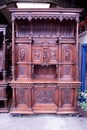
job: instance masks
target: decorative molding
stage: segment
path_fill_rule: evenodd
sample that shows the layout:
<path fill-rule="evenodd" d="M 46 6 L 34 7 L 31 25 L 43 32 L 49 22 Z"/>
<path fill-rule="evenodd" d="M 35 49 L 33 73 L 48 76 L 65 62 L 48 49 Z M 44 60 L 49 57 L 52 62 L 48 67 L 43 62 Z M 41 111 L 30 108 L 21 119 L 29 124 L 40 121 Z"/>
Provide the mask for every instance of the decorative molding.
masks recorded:
<path fill-rule="evenodd" d="M 64 19 L 68 20 L 68 19 L 72 20 L 75 19 L 78 23 L 79 19 L 79 14 L 72 13 L 68 13 L 68 10 L 67 13 L 62 13 L 61 11 L 61 13 L 57 11 L 58 12 L 53 13 L 53 12 L 42 13 L 44 12 L 37 13 L 39 12 L 32 12 L 32 14 L 30 10 L 30 12 L 26 11 L 27 12 L 23 12 L 22 14 L 18 12 L 17 13 L 13 13 L 12 16 L 12 21 L 16 20 L 14 19 L 20 19 L 18 20 L 23 19 L 28 19 L 30 21 L 33 19 L 59 19 L 61 21 Z"/>
<path fill-rule="evenodd" d="M 60 84 L 59 82 L 58 86 L 60 87 L 73 88 L 78 87 L 82 84 L 80 83 L 77 84 L 77 83 L 72 84 L 74 83 L 71 84 L 71 83 L 66 84 L 68 83 L 62 83 Z"/>
<path fill-rule="evenodd" d="M 57 87 L 56 83 L 36 83 L 35 82 L 34 87 Z"/>
<path fill-rule="evenodd" d="M 29 87 L 29 88 L 33 86 L 33 84 L 31 83 L 26 83 L 22 82 L 24 83 L 12 83 L 10 84 L 12 88 L 13 87 L 21 87 L 19 88 L 24 87 Z"/>

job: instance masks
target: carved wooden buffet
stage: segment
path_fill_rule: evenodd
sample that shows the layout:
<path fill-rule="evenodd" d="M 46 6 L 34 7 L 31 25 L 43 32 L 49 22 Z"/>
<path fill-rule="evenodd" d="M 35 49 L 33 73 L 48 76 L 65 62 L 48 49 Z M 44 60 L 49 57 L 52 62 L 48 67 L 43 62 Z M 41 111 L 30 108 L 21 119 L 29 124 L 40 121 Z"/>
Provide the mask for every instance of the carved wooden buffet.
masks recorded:
<path fill-rule="evenodd" d="M 77 108 L 77 90 L 81 83 L 80 84 L 79 78 L 78 55 L 78 33 L 79 13 L 83 10 L 79 9 L 72 9 L 67 9 L 13 9 L 9 9 L 12 14 L 12 76 L 13 78 L 10 84 L 12 88 L 13 94 L 13 99 L 11 111 L 12 114 L 18 114 L 16 113 L 22 114 L 45 113 L 55 113 L 59 114 L 74 113 L 78 113 Z"/>
<path fill-rule="evenodd" d="M 8 88 L 8 84 L 7 75 L 8 77 L 7 71 L 11 68 L 9 67 L 12 65 L 8 64 L 9 59 L 8 58 L 8 50 L 9 52 L 8 46 L 10 42 L 9 43 L 11 35 L 9 31 L 8 33 L 7 30 L 9 30 L 7 26 L 7 25 L 0 24 L 0 112 L 7 112 L 9 111 L 8 104 L 9 97 L 10 91 L 11 90 L 9 86 Z"/>

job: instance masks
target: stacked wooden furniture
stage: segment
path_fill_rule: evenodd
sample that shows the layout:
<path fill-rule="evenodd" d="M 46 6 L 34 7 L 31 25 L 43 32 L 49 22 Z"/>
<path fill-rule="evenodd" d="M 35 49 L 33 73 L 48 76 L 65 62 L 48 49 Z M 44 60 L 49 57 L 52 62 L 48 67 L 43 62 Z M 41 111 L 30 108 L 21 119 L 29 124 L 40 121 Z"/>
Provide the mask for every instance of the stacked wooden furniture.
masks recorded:
<path fill-rule="evenodd" d="M 7 112 L 9 111 L 8 104 L 9 94 L 11 93 L 9 93 L 11 89 L 10 90 L 8 86 L 8 82 L 7 78 L 8 74 L 7 73 L 10 68 L 11 65 L 9 65 L 8 60 L 9 62 L 8 58 L 9 60 L 8 54 L 9 50 L 8 46 L 9 48 L 9 41 L 10 41 L 9 39 L 11 35 L 11 33 L 7 32 L 8 27 L 6 26 L 8 25 L 0 25 L 0 112 Z"/>
<path fill-rule="evenodd" d="M 25 9 L 9 9 L 12 14 L 12 74 L 13 78 L 10 84 L 12 88 L 13 94 L 13 99 L 11 111 L 12 114 L 21 114 L 44 113 L 56 113 L 60 114 L 73 113 L 78 113 L 77 108 L 77 90 L 81 83 L 80 84 L 79 78 L 78 55 L 78 31 L 79 13 L 83 10 L 79 9 Z"/>

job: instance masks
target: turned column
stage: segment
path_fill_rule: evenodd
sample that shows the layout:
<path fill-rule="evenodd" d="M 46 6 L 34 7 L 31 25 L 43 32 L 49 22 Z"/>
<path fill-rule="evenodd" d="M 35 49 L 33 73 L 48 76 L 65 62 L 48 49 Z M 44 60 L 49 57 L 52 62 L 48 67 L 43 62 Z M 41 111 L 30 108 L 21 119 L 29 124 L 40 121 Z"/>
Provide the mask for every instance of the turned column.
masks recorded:
<path fill-rule="evenodd" d="M 14 18 L 12 16 L 12 77 L 14 81 L 15 79 L 15 60 L 14 62 L 15 57 L 14 44 Z"/>
<path fill-rule="evenodd" d="M 79 18 L 77 18 L 76 23 L 76 80 L 79 80 L 79 73 L 78 60 L 78 28 L 79 22 Z"/>
<path fill-rule="evenodd" d="M 5 34 L 6 36 L 5 32 L 6 33 L 4 29 L 3 34 L 3 81 L 5 81 L 6 74 L 5 65 Z"/>
<path fill-rule="evenodd" d="M 58 76 L 58 80 L 61 80 L 61 40 L 60 42 L 61 38 L 60 36 L 59 41 L 59 67 Z"/>

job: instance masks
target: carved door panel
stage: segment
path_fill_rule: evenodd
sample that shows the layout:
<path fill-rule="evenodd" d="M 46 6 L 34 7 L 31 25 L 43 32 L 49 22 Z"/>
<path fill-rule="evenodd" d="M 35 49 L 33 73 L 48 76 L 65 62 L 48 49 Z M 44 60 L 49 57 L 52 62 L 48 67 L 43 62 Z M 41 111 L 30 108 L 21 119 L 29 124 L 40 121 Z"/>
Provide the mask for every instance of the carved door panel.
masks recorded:
<path fill-rule="evenodd" d="M 30 65 L 22 64 L 23 65 L 19 64 L 17 65 L 16 66 L 15 70 L 16 74 L 16 78 L 25 80 L 29 78 L 29 77 L 30 71 L 29 73 L 30 69 Z"/>
<path fill-rule="evenodd" d="M 69 81 L 74 80 L 75 76 L 75 66 L 68 64 L 70 65 L 62 65 L 61 70 L 61 76 L 62 78 L 60 79 L 65 80 Z"/>
<path fill-rule="evenodd" d="M 76 55 L 75 51 L 76 53 L 75 49 L 75 45 L 73 44 L 62 44 L 62 62 L 65 63 L 74 63 L 76 61 L 73 59 L 77 57 L 75 57 Z"/>
<path fill-rule="evenodd" d="M 61 70 L 61 76 L 62 80 L 67 80 L 68 81 L 76 79 L 75 78 L 75 69 L 76 61 L 75 63 L 76 54 L 75 45 L 73 44 L 62 44 L 62 52 L 61 63 L 62 61 Z"/>
<path fill-rule="evenodd" d="M 15 61 L 20 63 L 21 61 L 21 63 L 26 62 L 30 62 L 31 60 L 31 54 L 30 49 L 31 51 L 30 47 L 32 47 L 28 44 L 16 44 L 16 49 L 15 47 L 16 51 L 15 49 L 16 53 L 15 51 Z"/>
<path fill-rule="evenodd" d="M 70 107 L 74 106 L 74 99 L 75 93 L 74 88 L 61 88 L 61 100 L 62 98 L 61 103 L 61 107 Z"/>
<path fill-rule="evenodd" d="M 4 51 L 0 50 L 0 73 L 2 71 L 3 67 L 3 52 Z"/>
<path fill-rule="evenodd" d="M 57 64 L 58 62 L 58 46 L 51 46 L 53 47 L 49 47 L 49 63 L 52 64 Z"/>
<path fill-rule="evenodd" d="M 42 64 L 42 56 L 43 58 L 42 53 L 42 47 L 36 46 L 32 46 L 32 62 L 35 64 Z"/>
<path fill-rule="evenodd" d="M 17 108 L 24 108 L 22 109 L 26 108 L 31 107 L 31 88 L 16 88 L 16 104 Z"/>
<path fill-rule="evenodd" d="M 55 112 L 57 110 L 57 106 L 58 96 L 58 91 L 56 85 L 57 84 L 35 84 L 33 88 L 33 96 L 32 94 L 33 98 L 32 101 L 33 99 L 33 110 L 37 110 L 36 111 L 40 110 L 47 111 L 49 108 L 49 110 L 53 109 Z"/>

